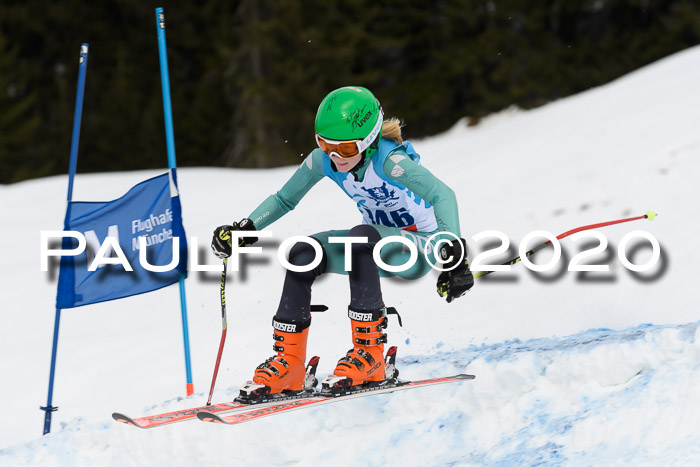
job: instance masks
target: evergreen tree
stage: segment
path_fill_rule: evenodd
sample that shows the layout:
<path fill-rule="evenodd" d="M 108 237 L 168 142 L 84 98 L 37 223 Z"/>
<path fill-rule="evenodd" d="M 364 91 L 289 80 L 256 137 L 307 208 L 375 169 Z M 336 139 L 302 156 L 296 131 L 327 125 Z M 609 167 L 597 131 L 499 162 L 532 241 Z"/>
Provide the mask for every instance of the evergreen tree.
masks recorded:
<path fill-rule="evenodd" d="M 178 165 L 261 167 L 293 164 L 314 147 L 313 122 L 318 103 L 332 89 L 350 84 L 369 87 L 382 102 L 386 115 L 405 119 L 407 137 L 420 137 L 444 131 L 465 116 L 474 124 L 479 118 L 512 105 L 528 109 L 597 86 L 672 53 L 700 43 L 700 3 L 688 0 L 494 0 L 349 0 L 342 2 L 279 0 L 203 0 L 197 3 L 178 0 L 165 4 L 171 94 Z M 130 0 L 85 4 L 79 1 L 8 0 L 0 4 L 0 184 L 67 172 L 78 69 L 78 50 L 82 41 L 91 44 L 81 134 L 79 172 L 166 167 L 166 150 L 154 10 L 161 2 Z"/>
<path fill-rule="evenodd" d="M 27 143 L 35 136 L 40 125 L 40 117 L 33 112 L 37 98 L 36 94 L 30 93 L 27 85 L 29 70 L 18 58 L 18 49 L 10 45 L 8 38 L 0 30 L 0 110 L 0 169 L 0 183 L 7 183 L 24 179 L 32 176 L 23 159 L 23 152 Z"/>

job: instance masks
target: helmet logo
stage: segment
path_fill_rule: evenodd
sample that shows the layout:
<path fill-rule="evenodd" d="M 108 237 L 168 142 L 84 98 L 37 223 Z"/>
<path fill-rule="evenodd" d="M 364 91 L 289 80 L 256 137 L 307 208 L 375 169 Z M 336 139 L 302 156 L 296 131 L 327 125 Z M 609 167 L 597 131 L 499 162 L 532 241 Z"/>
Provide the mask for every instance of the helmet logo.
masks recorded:
<path fill-rule="evenodd" d="M 346 121 L 351 124 L 353 130 L 360 128 L 370 119 L 373 114 L 371 110 L 365 112 L 366 106 L 365 104 L 361 109 L 358 109 L 354 111 L 348 116 Z"/>
<path fill-rule="evenodd" d="M 334 102 L 337 98 L 337 96 L 333 95 L 329 100 L 326 107 L 326 111 L 330 111 L 332 108 Z"/>

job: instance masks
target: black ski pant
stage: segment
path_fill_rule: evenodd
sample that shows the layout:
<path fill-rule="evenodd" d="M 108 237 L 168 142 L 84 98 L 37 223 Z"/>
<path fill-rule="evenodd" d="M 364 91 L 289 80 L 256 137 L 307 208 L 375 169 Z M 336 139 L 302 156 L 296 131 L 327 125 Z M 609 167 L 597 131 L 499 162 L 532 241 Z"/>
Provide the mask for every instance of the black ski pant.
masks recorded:
<path fill-rule="evenodd" d="M 368 237 L 368 242 L 359 244 L 352 244 L 352 270 L 348 272 L 350 284 L 350 307 L 356 310 L 377 310 L 383 306 L 383 302 L 380 285 L 380 275 L 373 258 L 373 248 L 382 238 L 381 234 L 371 225 L 362 224 L 352 228 L 348 232 L 348 236 L 355 237 Z M 329 245 L 312 236 L 311 238 L 320 244 L 323 252 L 323 256 L 320 264 L 311 270 L 302 272 L 287 271 L 283 288 L 281 300 L 275 317 L 280 320 L 288 322 L 301 323 L 310 319 L 310 310 L 312 285 L 316 278 L 327 272 L 329 258 L 327 251 Z M 292 247 L 289 254 L 289 263 L 299 267 L 310 264 L 317 255 L 312 245 L 300 242 Z M 339 246 L 334 244 L 334 248 Z"/>

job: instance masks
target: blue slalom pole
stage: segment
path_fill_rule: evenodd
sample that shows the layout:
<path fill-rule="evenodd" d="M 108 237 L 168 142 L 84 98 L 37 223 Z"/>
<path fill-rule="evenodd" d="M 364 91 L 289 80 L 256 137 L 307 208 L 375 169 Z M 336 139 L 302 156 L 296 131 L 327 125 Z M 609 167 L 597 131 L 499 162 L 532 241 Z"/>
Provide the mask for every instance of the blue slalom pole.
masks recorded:
<path fill-rule="evenodd" d="M 69 181 L 67 197 L 67 204 L 66 221 L 70 216 L 73 187 L 73 182 L 76 170 L 83 102 L 86 73 L 88 58 L 88 43 L 82 43 L 80 51 L 79 73 L 74 117 L 69 170 Z M 45 413 L 43 435 L 50 433 L 52 413 L 59 408 L 52 406 L 52 402 L 54 382 L 61 309 L 57 307 L 55 317 L 53 340 L 48 393 L 47 400 L 47 405 L 40 407 Z"/>
<path fill-rule="evenodd" d="M 81 48 L 78 83 L 72 136 L 69 172 L 69 183 L 67 197 L 68 204 L 72 201 L 73 186 L 73 182 L 76 170 L 82 114 L 84 91 L 88 58 L 88 43 L 82 43 Z"/>
<path fill-rule="evenodd" d="M 172 113 L 170 94 L 169 78 L 165 32 L 165 22 L 163 8 L 155 8 L 155 10 L 158 39 L 161 77 L 166 136 L 167 150 L 169 168 L 172 170 L 176 169 L 176 162 Z M 180 272 L 179 281 L 184 347 L 187 383 L 186 392 L 188 396 L 194 394 L 191 369 L 186 298 L 184 280 L 184 276 Z"/>

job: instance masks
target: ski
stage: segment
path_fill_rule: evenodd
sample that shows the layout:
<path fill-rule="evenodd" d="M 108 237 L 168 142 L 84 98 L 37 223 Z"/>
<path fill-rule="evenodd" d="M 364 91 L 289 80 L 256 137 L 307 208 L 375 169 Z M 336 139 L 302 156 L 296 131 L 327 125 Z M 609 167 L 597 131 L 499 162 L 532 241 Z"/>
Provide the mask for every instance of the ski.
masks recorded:
<path fill-rule="evenodd" d="M 338 394 L 325 394 L 321 391 L 314 396 L 305 398 L 252 409 L 241 413 L 235 413 L 227 415 L 221 415 L 215 411 L 203 410 L 197 413 L 197 418 L 202 421 L 232 425 L 290 411 L 344 400 L 372 395 L 388 393 L 403 390 L 474 379 L 475 375 L 460 374 L 452 376 L 411 381 L 407 382 L 394 379 L 384 381 L 375 386 L 367 387 L 360 386 L 345 388 Z"/>
<path fill-rule="evenodd" d="M 144 429 L 161 426 L 183 421 L 195 419 L 198 413 L 205 411 L 216 414 L 234 411 L 238 412 L 263 407 L 267 407 L 286 402 L 315 397 L 317 393 L 312 389 L 317 383 L 315 373 L 320 358 L 316 356 L 311 358 L 307 366 L 306 381 L 308 388 L 296 393 L 268 394 L 261 395 L 256 399 L 239 401 L 227 402 L 214 405 L 208 405 L 137 418 L 133 418 L 121 413 L 114 412 L 111 417 L 118 422 Z"/>
<path fill-rule="evenodd" d="M 268 407 L 283 403 L 317 397 L 315 392 L 306 392 L 298 394 L 278 396 L 259 402 L 248 403 L 228 402 L 212 405 L 184 409 L 176 411 L 137 418 L 133 418 L 121 413 L 116 412 L 112 414 L 112 418 L 117 421 L 129 425 L 144 429 L 156 427 L 193 419 L 202 411 L 218 414 L 222 413 L 239 412 L 254 409 Z"/>
<path fill-rule="evenodd" d="M 158 414 L 137 418 L 133 418 L 121 413 L 114 412 L 111 417 L 116 421 L 140 428 L 146 429 L 196 418 L 198 412 L 205 410 L 215 413 L 239 409 L 246 407 L 250 408 L 252 406 L 231 402 L 227 402 L 218 404 L 185 409 L 171 412 Z"/>

